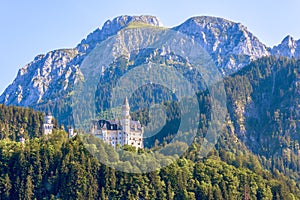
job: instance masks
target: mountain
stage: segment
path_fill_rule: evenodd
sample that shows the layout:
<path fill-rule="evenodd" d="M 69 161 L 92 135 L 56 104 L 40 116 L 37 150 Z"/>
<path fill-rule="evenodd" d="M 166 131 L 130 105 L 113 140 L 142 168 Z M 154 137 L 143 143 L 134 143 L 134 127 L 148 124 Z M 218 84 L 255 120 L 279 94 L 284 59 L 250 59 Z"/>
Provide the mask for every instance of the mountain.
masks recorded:
<path fill-rule="evenodd" d="M 196 38 L 196 39 L 205 49 L 212 57 L 216 64 L 221 70 L 224 74 L 229 74 L 234 72 L 241 68 L 250 62 L 264 56 L 269 56 L 270 54 L 267 47 L 258 40 L 258 38 L 248 31 L 246 27 L 239 23 L 234 22 L 220 18 L 203 16 L 205 17 L 194 17 L 188 20 L 174 29 Z"/>
<path fill-rule="evenodd" d="M 83 61 L 97 45 L 111 36 L 115 35 L 121 30 L 123 30 L 131 24 L 135 23 L 139 25 L 144 24 L 155 27 L 162 26 L 161 22 L 155 16 L 121 16 L 105 22 L 102 28 L 98 28 L 73 49 L 63 49 L 51 51 L 45 55 L 39 55 L 30 63 L 20 69 L 17 76 L 13 82 L 4 92 L 0 97 L 0 103 L 8 105 L 13 105 L 35 107 L 41 104 L 44 104 L 50 101 L 55 101 L 60 98 L 68 96 L 76 82 L 82 78 L 81 73 L 79 68 Z M 224 75 L 233 73 L 251 61 L 261 57 L 270 55 L 267 47 L 248 31 L 246 27 L 239 23 L 235 23 L 221 18 L 211 17 L 193 17 L 182 24 L 169 30 L 178 31 L 198 41 L 213 59 L 216 65 Z M 120 38 L 121 42 L 125 38 Z M 136 41 L 126 41 L 129 43 Z M 144 35 L 139 37 L 143 39 Z"/>
<path fill-rule="evenodd" d="M 113 19 L 114 20 L 109 20 L 105 22 L 101 29 L 99 28 L 98 28 L 93 32 L 88 35 L 87 38 L 82 40 L 80 44 L 78 44 L 77 49 L 81 52 L 87 53 L 88 52 L 93 49 L 96 45 L 97 44 L 105 40 L 109 37 L 113 35 L 117 34 L 117 32 L 126 27 L 131 23 L 142 23 L 157 27 L 162 26 L 162 24 L 158 18 L 154 16 L 149 16 L 145 15 L 139 16 L 131 16 L 123 15 L 125 16 L 120 16 Z"/>
<path fill-rule="evenodd" d="M 214 94 L 205 89 L 197 92 L 197 97 L 200 109 L 199 122 L 199 129 L 189 149 L 172 164 L 157 171 L 143 174 L 128 174 L 103 165 L 90 155 L 90 152 L 112 162 L 113 166 L 119 166 L 130 169 L 135 166 L 144 167 L 155 167 L 157 163 L 145 156 L 137 158 L 134 152 L 114 152 L 103 147 L 101 142 L 84 146 L 93 150 L 88 153 L 82 146 L 83 139 L 78 137 L 68 141 L 62 130 L 48 138 L 38 137 L 42 114 L 36 115 L 29 109 L 0 106 L 0 132 L 4 140 L 0 140 L 0 154 L 3 161 L 0 165 L 0 196 L 4 199 L 58 198 L 69 199 L 192 199 L 299 199 L 300 163 L 300 148 L 299 144 L 300 120 L 299 96 L 300 92 L 300 60 L 296 59 L 298 55 L 298 42 L 290 37 L 285 38 L 281 44 L 271 49 L 263 44 L 241 24 L 214 17 L 193 17 L 177 27 L 169 29 L 163 28 L 157 18 L 152 16 L 122 16 L 107 21 L 101 29 L 97 29 L 73 49 L 61 49 L 37 56 L 34 60 L 19 71 L 16 79 L 6 90 L 0 98 L 0 103 L 30 107 L 40 111 L 50 110 L 60 123 L 66 125 L 72 124 L 72 104 L 73 88 L 79 82 L 85 82 L 84 70 L 100 78 L 95 85 L 87 85 L 96 88 L 96 92 L 89 95 L 95 100 L 96 110 L 101 111 L 110 106 L 110 93 L 120 78 L 144 64 L 159 63 L 162 70 L 168 66 L 174 68 L 194 85 L 203 89 L 203 74 L 196 71 L 191 60 L 169 50 L 167 45 L 163 48 L 145 47 L 169 36 L 166 31 L 178 32 L 191 38 L 191 42 L 197 41 L 212 58 L 218 68 L 222 72 L 228 112 L 217 142 L 205 158 L 201 155 L 203 139 L 207 134 L 210 123 L 212 108 L 218 111 L 219 107 L 212 105 L 210 95 Z M 163 146 L 168 146 L 174 134 L 178 132 L 182 113 L 178 109 L 174 91 L 151 83 L 133 92 L 130 102 L 133 118 L 138 119 L 144 124 L 149 123 L 149 109 L 140 110 L 136 109 L 154 102 L 163 106 L 167 114 L 166 125 L 145 145 L 155 151 Z M 102 57 L 103 65 L 82 65 L 93 54 L 94 50 L 106 50 Z M 27 142 L 24 146 L 11 140 L 17 139 L 21 130 L 25 130 Z M 80 111 L 91 111 L 86 102 L 80 101 Z M 128 35 L 136 27 L 148 27 L 149 31 L 140 30 Z M 182 40 L 172 39 L 181 46 L 188 41 Z M 186 147 L 182 144 L 175 143 L 178 149 Z M 138 151 L 138 154 L 146 154 L 148 149 Z M 186 132 L 181 132 L 182 137 L 188 136 Z M 162 150 L 160 157 L 166 156 Z M 188 118 L 189 122 L 196 118 Z M 91 135 L 90 141 L 95 141 Z"/>
<path fill-rule="evenodd" d="M 292 37 L 288 35 L 288 36 L 284 38 L 282 42 L 277 46 L 274 46 L 271 51 L 272 55 L 279 56 L 285 56 L 291 58 L 293 57 L 296 58 L 300 57 L 300 40 L 296 40 Z"/>
<path fill-rule="evenodd" d="M 11 105 L 28 106 L 32 106 L 52 97 L 58 97 L 58 95 L 64 95 L 63 92 L 69 90 L 69 84 L 73 85 L 76 81 L 76 74 L 80 73 L 78 62 L 81 58 L 79 53 L 77 49 L 62 49 L 49 52 L 45 55 L 39 55 L 30 63 L 25 66 L 19 70 L 17 77 L 14 81 L 5 91 L 0 98 L 1 103 Z"/>
<path fill-rule="evenodd" d="M 151 16 L 121 16 L 112 20 L 108 20 L 103 26 L 102 29 L 97 29 L 73 49 L 61 49 L 52 51 L 44 55 L 37 55 L 34 60 L 20 69 L 14 81 L 4 92 L 0 97 L 0 103 L 8 105 L 28 106 L 32 107 L 38 104 L 46 102 L 50 100 L 54 101 L 56 99 L 66 95 L 72 88 L 80 76 L 80 71 L 79 67 L 83 60 L 96 45 L 111 36 L 116 34 L 120 30 L 125 27 L 134 22 L 139 22 L 151 25 L 152 26 L 157 26 L 161 25 L 160 21 L 155 17 Z"/>
<path fill-rule="evenodd" d="M 264 167 L 271 171 L 277 170 L 285 174 L 295 181 L 299 182 L 300 178 L 299 174 L 300 170 L 300 150 L 299 146 L 300 118 L 299 96 L 300 92 L 300 60 L 292 59 L 285 57 L 276 58 L 275 56 L 261 58 L 252 62 L 235 73 L 224 78 L 224 86 L 226 93 L 226 99 L 221 99 L 226 102 L 226 106 L 228 110 L 228 115 L 226 119 L 226 130 L 220 130 L 220 138 L 216 146 L 218 150 L 224 149 L 228 152 L 240 154 L 243 150 L 240 146 L 245 146 L 245 152 L 250 152 L 258 156 Z M 115 88 L 116 82 L 128 72 L 128 69 L 133 70 L 147 59 L 149 61 L 156 61 L 164 66 L 170 66 L 196 85 L 203 85 L 201 74 L 198 74 L 186 67 L 190 65 L 186 60 L 174 59 L 169 54 L 161 55 L 154 50 L 147 52 L 139 53 L 134 61 L 124 58 L 117 60 L 111 68 L 105 71 L 100 79 L 96 94 L 96 106 L 99 111 L 104 110 L 110 106 L 110 97 L 109 92 Z M 155 84 L 145 86 L 140 90 L 134 91 L 130 100 L 130 104 L 133 112 L 132 117 L 139 120 L 144 124 L 148 124 L 149 102 L 162 103 L 165 109 L 167 117 L 166 122 L 164 127 L 152 137 L 145 138 L 145 146 L 150 147 L 157 141 L 171 142 L 172 138 L 172 133 L 176 133 L 183 117 L 179 113 L 185 113 L 178 111 L 176 105 L 168 104 L 169 101 L 174 102 L 172 91 L 169 91 L 164 88 L 157 87 Z M 205 134 L 208 127 L 205 126 L 208 122 L 211 116 L 210 109 L 209 94 L 200 91 L 198 101 L 199 101 L 201 117 L 201 133 Z M 220 116 L 222 113 L 222 109 L 214 108 Z M 82 110 L 86 108 L 86 104 L 84 102 Z M 157 118 L 160 118 L 159 114 L 155 114 Z"/>
<path fill-rule="evenodd" d="M 277 168 L 278 170 L 288 174 L 299 182 L 300 159 L 299 158 L 300 152 L 299 143 L 300 139 L 299 135 L 300 129 L 300 109 L 299 105 L 300 83 L 300 60 L 286 58 L 266 57 L 253 62 L 234 74 L 224 79 L 228 101 L 227 99 L 227 105 L 230 116 L 232 134 L 236 135 L 247 147 L 251 152 L 261 156 L 261 161 L 265 160 L 265 166 L 271 169 Z M 282 168 L 288 167 L 289 170 Z"/>

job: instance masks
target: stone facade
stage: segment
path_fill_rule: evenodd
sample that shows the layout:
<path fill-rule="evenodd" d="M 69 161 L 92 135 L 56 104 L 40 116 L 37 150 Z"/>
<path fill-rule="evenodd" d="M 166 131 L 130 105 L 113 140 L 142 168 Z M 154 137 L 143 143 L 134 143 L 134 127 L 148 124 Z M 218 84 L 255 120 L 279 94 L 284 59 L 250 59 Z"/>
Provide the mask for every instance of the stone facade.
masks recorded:
<path fill-rule="evenodd" d="M 90 129 L 91 133 L 102 140 L 106 143 L 111 145 L 115 148 L 118 145 L 123 146 L 127 144 L 133 146 L 137 148 L 143 148 L 143 138 L 144 130 L 139 121 L 135 121 L 131 120 L 130 113 L 130 109 L 127 97 L 122 107 L 122 116 L 120 120 L 93 120 Z"/>
<path fill-rule="evenodd" d="M 49 114 L 45 116 L 44 119 L 43 130 L 43 134 L 46 135 L 52 134 L 53 126 L 54 126 L 52 120 L 53 122 L 53 116 L 52 116 Z"/>

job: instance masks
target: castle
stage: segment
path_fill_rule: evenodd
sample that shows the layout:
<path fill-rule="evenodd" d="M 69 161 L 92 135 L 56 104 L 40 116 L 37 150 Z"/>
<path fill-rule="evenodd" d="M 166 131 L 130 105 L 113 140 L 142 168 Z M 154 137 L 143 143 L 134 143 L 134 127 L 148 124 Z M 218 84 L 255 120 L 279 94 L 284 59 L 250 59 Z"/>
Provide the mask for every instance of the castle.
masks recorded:
<path fill-rule="evenodd" d="M 54 126 L 52 122 L 53 118 L 50 114 L 46 114 L 48 115 L 45 115 L 44 120 L 43 129 L 43 133 L 44 135 L 48 135 L 52 134 L 53 126 Z"/>
<path fill-rule="evenodd" d="M 53 124 L 53 116 L 51 114 L 47 114 L 47 116 L 46 114 L 44 118 L 43 129 L 43 134 L 46 135 L 51 135 L 53 130 L 54 125 Z M 77 134 L 72 127 L 69 127 L 68 130 L 68 137 L 71 138 L 77 135 Z"/>
<path fill-rule="evenodd" d="M 106 143 L 109 144 L 115 148 L 118 145 L 123 146 L 127 144 L 137 148 L 143 148 L 143 139 L 144 129 L 139 121 L 135 121 L 131 120 L 129 102 L 126 96 L 124 103 L 122 107 L 122 115 L 120 120 L 93 120 L 90 129 L 91 133 L 102 140 Z"/>

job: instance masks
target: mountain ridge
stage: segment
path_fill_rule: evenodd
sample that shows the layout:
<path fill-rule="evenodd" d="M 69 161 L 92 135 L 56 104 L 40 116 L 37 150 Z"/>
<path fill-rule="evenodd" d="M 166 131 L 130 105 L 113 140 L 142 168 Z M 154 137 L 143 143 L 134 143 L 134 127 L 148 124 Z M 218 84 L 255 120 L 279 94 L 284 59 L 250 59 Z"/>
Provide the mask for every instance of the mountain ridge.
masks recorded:
<path fill-rule="evenodd" d="M 198 17 L 193 17 L 189 19 L 174 29 L 189 35 L 194 36 L 203 47 L 206 51 L 210 53 L 212 57 L 216 62 L 217 67 L 219 67 L 224 74 L 228 74 L 232 73 L 236 71 L 251 61 L 264 56 L 268 56 L 269 54 L 267 47 L 256 38 L 253 34 L 248 31 L 247 28 L 240 23 L 236 23 L 222 18 L 205 16 Z M 236 57 L 241 54 L 244 58 L 240 59 Z M 246 58 L 246 61 L 241 61 Z"/>
<path fill-rule="evenodd" d="M 281 43 L 273 47 L 271 51 L 273 55 L 278 56 L 283 56 L 293 58 L 293 57 L 296 58 L 300 57 L 300 40 L 297 40 L 292 37 L 293 36 L 288 35 L 283 39 Z"/>
<path fill-rule="evenodd" d="M 160 27 L 163 25 L 157 17 L 148 15 L 134 16 L 123 15 L 107 21 L 103 24 L 102 29 L 98 28 L 81 41 L 75 48 L 54 50 L 44 54 L 36 56 L 34 60 L 20 69 L 13 83 L 8 86 L 0 97 L 0 103 L 8 105 L 13 105 L 29 107 L 49 100 L 53 100 L 52 97 L 59 98 L 59 94 L 66 95 L 80 76 L 80 64 L 99 43 L 114 35 L 132 23 L 141 22 L 156 27 Z M 208 16 L 199 16 L 190 18 L 178 26 L 171 28 L 173 30 L 178 31 L 191 37 L 198 41 L 211 56 L 220 70 L 225 76 L 235 72 L 252 61 L 262 57 L 271 55 L 295 57 L 300 53 L 299 46 L 291 45 L 286 45 L 285 39 L 280 45 L 270 48 L 265 45 L 247 29 L 244 25 L 221 18 Z M 295 44 L 300 43 L 290 39 Z M 297 52 L 292 54 L 288 52 Z"/>

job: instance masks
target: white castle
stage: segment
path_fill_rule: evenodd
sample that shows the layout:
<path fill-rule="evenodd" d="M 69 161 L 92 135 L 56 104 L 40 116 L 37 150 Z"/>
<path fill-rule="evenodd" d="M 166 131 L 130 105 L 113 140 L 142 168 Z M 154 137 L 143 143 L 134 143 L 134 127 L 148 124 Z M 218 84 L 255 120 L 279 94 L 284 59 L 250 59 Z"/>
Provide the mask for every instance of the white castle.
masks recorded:
<path fill-rule="evenodd" d="M 131 120 L 129 102 L 126 96 L 124 103 L 122 107 L 122 116 L 120 120 L 93 120 L 90 129 L 91 133 L 102 140 L 106 143 L 111 145 L 115 148 L 117 145 L 124 146 L 125 144 L 133 146 L 137 148 L 143 148 L 143 139 L 144 129 L 141 125 L 139 121 L 135 121 Z"/>
<path fill-rule="evenodd" d="M 54 126 L 52 120 L 53 120 L 53 116 L 50 115 L 50 114 L 46 114 L 48 115 L 45 115 L 44 119 L 43 130 L 43 134 L 46 135 L 52 134 L 53 126 Z"/>
<path fill-rule="evenodd" d="M 46 114 L 44 118 L 43 129 L 43 133 L 44 135 L 48 135 L 52 134 L 53 128 L 54 128 L 53 121 L 53 116 L 51 114 L 47 114 L 47 116 Z M 71 138 L 75 137 L 77 135 L 77 131 L 76 133 L 75 130 L 71 127 L 69 127 L 68 130 L 68 137 Z M 25 142 L 25 138 L 24 140 L 23 144 Z M 21 138 L 20 141 L 21 143 Z"/>

